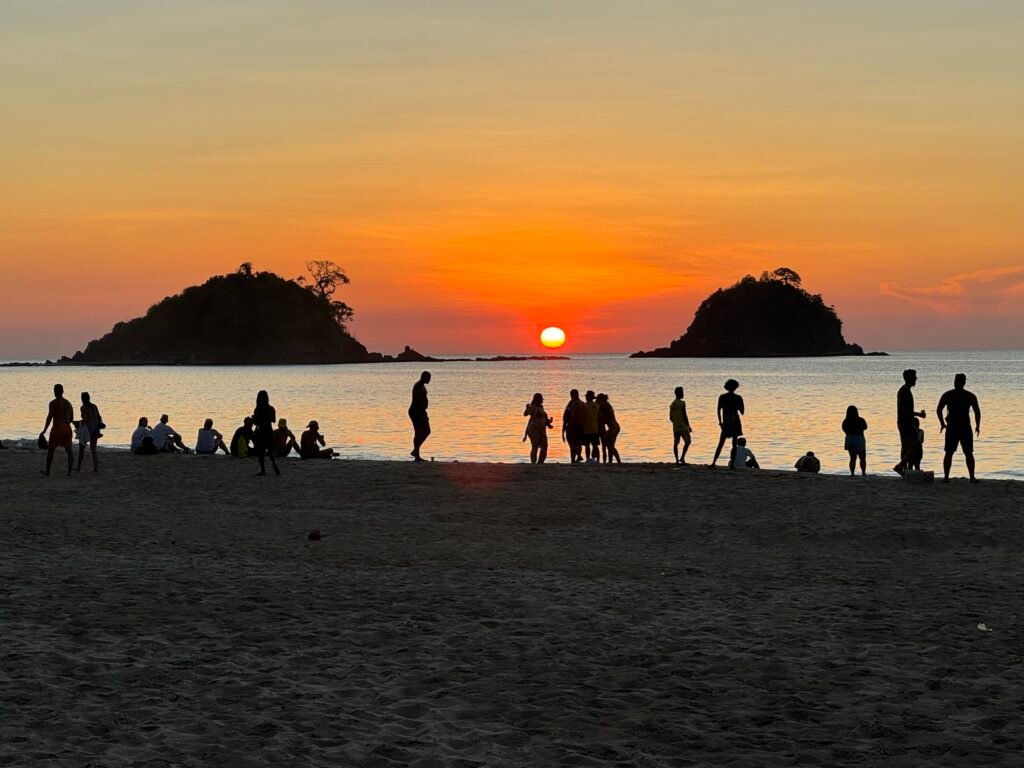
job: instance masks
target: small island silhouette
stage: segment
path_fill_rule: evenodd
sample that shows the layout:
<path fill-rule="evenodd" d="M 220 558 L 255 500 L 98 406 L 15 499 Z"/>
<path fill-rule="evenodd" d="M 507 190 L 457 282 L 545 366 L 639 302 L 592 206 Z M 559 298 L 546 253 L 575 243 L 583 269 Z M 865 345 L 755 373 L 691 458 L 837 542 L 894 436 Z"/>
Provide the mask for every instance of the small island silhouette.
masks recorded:
<path fill-rule="evenodd" d="M 857 356 L 866 354 L 859 345 L 847 343 L 842 333 L 842 322 L 832 307 L 826 305 L 820 295 L 813 295 L 802 288 L 800 276 L 791 269 L 782 267 L 771 272 L 764 272 L 759 279 L 748 275 L 729 288 L 717 290 L 702 302 L 685 334 L 666 347 L 634 353 L 631 357 L 761 357 L 784 356 Z"/>

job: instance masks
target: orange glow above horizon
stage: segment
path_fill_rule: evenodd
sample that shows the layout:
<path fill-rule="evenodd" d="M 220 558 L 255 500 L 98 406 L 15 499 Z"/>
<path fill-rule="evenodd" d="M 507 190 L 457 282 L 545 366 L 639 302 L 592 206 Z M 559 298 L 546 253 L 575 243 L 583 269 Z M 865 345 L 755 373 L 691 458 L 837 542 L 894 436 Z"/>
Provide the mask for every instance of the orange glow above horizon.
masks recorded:
<path fill-rule="evenodd" d="M 54 15 L 44 4 L 23 4 L 0 25 L 5 77 L 4 167 L 0 198 L 0 359 L 65 355 L 168 295 L 247 262 L 292 278 L 307 260 L 331 259 L 353 279 L 338 295 L 357 311 L 350 329 L 370 349 L 394 354 L 407 344 L 431 354 L 536 350 L 539 317 L 571 329 L 573 352 L 628 352 L 665 345 L 684 332 L 703 296 L 750 274 L 787 265 L 843 317 L 847 339 L 877 349 L 917 346 L 1024 346 L 1024 229 L 1018 212 L 1024 196 L 1024 101 L 1007 97 L 1018 90 L 1024 4 L 869 0 L 857 4 L 757 3 L 586 3 L 468 4 L 439 0 L 427 10 L 413 0 L 375 4 L 252 1 L 243 15 L 213 10 L 197 0 L 183 0 L 154 19 L 148 8 L 101 0 Z"/>

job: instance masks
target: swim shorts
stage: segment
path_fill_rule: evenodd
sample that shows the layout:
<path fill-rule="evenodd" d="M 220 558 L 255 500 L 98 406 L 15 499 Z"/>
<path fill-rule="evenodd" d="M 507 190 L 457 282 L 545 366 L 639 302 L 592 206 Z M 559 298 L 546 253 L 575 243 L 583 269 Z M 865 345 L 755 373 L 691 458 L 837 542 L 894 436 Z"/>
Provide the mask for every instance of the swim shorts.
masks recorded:
<path fill-rule="evenodd" d="M 72 448 L 73 432 L 70 424 L 54 424 L 51 429 L 49 440 L 49 446 L 52 448 Z"/>
<path fill-rule="evenodd" d="M 973 453 L 973 441 L 974 435 L 970 428 L 962 429 L 950 428 L 947 426 L 945 437 L 945 451 L 948 453 L 954 453 L 959 446 L 965 454 Z"/>

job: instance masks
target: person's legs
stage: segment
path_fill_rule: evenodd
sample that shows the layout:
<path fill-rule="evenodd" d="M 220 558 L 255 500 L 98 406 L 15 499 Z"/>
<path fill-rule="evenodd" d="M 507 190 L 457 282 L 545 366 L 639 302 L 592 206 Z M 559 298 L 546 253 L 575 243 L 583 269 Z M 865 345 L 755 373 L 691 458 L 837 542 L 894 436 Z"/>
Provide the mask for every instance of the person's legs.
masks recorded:
<path fill-rule="evenodd" d="M 947 450 L 944 454 L 943 462 L 944 478 L 944 482 L 948 482 L 951 470 L 953 455 L 952 451 Z"/>
<path fill-rule="evenodd" d="M 851 476 L 855 476 L 855 469 L 856 465 L 857 453 L 855 450 L 849 450 L 849 467 Z"/>
<path fill-rule="evenodd" d="M 975 460 L 973 452 L 965 452 L 965 459 L 969 474 L 970 480 L 972 482 L 977 482 L 977 479 L 975 475 Z"/>
<path fill-rule="evenodd" d="M 85 443 L 79 443 L 78 458 L 76 467 L 76 471 L 80 471 L 84 460 L 85 448 Z"/>
<path fill-rule="evenodd" d="M 866 450 L 861 452 L 859 457 L 860 459 L 860 464 L 862 476 L 866 476 Z"/>
<path fill-rule="evenodd" d="M 46 468 L 44 474 L 49 475 L 53 461 L 56 447 L 51 440 L 47 450 L 46 464 Z"/>
<path fill-rule="evenodd" d="M 682 436 L 678 432 L 674 432 L 673 437 L 673 452 L 676 464 L 680 463 L 679 444 Z"/>
<path fill-rule="evenodd" d="M 691 445 L 692 439 L 690 434 L 686 433 L 683 437 L 684 446 L 681 457 L 680 463 L 684 465 L 686 464 L 686 459 L 687 453 Z"/>
<path fill-rule="evenodd" d="M 67 475 L 70 476 L 74 468 L 74 453 L 70 442 L 65 444 L 65 450 L 67 458 L 68 467 L 67 471 Z"/>
<path fill-rule="evenodd" d="M 98 456 L 97 443 L 98 439 L 94 435 L 90 443 L 90 447 L 93 471 L 94 472 L 98 472 Z"/>
<path fill-rule="evenodd" d="M 548 449 L 548 444 L 545 439 L 540 445 L 537 459 L 537 463 L 541 464 L 545 463 L 547 455 Z"/>
<path fill-rule="evenodd" d="M 726 434 L 723 432 L 720 437 L 714 456 L 713 461 L 711 466 L 715 466 L 720 456 L 726 440 L 727 438 Z"/>

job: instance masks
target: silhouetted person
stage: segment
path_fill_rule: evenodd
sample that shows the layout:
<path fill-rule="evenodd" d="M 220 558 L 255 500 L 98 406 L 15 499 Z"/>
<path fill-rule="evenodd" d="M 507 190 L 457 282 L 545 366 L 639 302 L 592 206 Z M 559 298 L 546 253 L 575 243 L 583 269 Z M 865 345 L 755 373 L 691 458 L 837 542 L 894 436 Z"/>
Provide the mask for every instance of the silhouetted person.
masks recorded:
<path fill-rule="evenodd" d="M 598 463 L 600 459 L 599 407 L 596 401 L 596 395 L 592 390 L 588 390 L 585 395 L 583 427 L 583 442 L 587 463 Z"/>
<path fill-rule="evenodd" d="M 569 444 L 571 463 L 579 463 L 583 461 L 582 451 L 583 453 L 585 409 L 584 403 L 580 399 L 578 390 L 573 388 L 570 392 L 570 399 L 563 412 L 562 429 L 562 440 Z"/>
<path fill-rule="evenodd" d="M 730 438 L 734 449 L 739 438 L 743 433 L 741 415 L 745 413 L 743 398 L 735 393 L 740 384 L 734 379 L 730 379 L 725 382 L 724 387 L 727 392 L 719 397 L 717 408 L 717 417 L 721 430 L 720 438 L 714 456 L 712 467 L 716 466 L 726 440 Z"/>
<path fill-rule="evenodd" d="M 152 437 L 159 450 L 165 452 L 170 452 L 181 451 L 185 453 L 189 453 L 190 449 L 184 445 L 181 435 L 174 430 L 169 424 L 169 418 L 167 414 L 162 414 L 158 425 L 152 429 Z"/>
<path fill-rule="evenodd" d="M 811 473 L 819 473 L 821 468 L 820 461 L 813 452 L 809 451 L 805 455 L 800 457 L 796 462 L 795 467 L 798 472 Z"/>
<path fill-rule="evenodd" d="M 80 408 L 81 425 L 84 426 L 84 431 L 80 428 L 79 452 L 77 466 L 77 470 L 80 471 L 84 460 L 85 448 L 87 444 L 90 449 L 93 471 L 98 472 L 97 442 L 102 436 L 102 419 L 98 407 L 92 402 L 89 392 L 81 392 L 81 399 L 82 404 Z M 86 442 L 81 441 L 81 437 L 87 437 Z"/>
<path fill-rule="evenodd" d="M 144 417 L 140 417 L 137 427 L 132 435 L 131 442 L 131 450 L 134 455 L 154 455 L 160 452 L 152 436 L 152 431 L 148 425 L 148 418 Z"/>
<path fill-rule="evenodd" d="M 912 390 L 917 382 L 917 372 L 912 369 L 908 369 L 903 372 L 904 384 L 899 390 L 897 396 L 897 426 L 900 434 L 901 450 L 900 462 L 892 468 L 898 474 L 903 475 L 909 464 L 909 459 L 915 455 L 919 449 L 923 454 L 922 442 L 919 435 L 919 423 L 917 419 L 925 417 L 925 411 L 914 411 L 914 398 Z M 918 467 L 921 462 L 918 458 Z"/>
<path fill-rule="evenodd" d="M 971 482 L 977 483 L 973 445 L 975 435 L 980 436 L 981 412 L 977 397 L 971 392 L 965 389 L 967 378 L 965 374 L 960 373 L 955 376 L 953 389 L 944 393 L 938 402 L 937 411 L 940 427 L 940 433 L 945 429 L 945 451 L 943 463 L 944 475 L 943 482 L 948 482 L 951 469 L 953 456 L 958 447 L 962 448 Z M 970 413 L 973 409 L 976 426 L 972 433 L 970 418 Z"/>
<path fill-rule="evenodd" d="M 66 474 L 70 475 L 73 469 L 73 433 L 74 409 L 70 402 L 62 396 L 64 391 L 62 384 L 55 384 L 53 388 L 55 398 L 48 404 L 48 412 L 41 435 L 45 435 L 47 430 L 50 429 L 47 447 L 46 468 L 40 471 L 45 475 L 49 476 L 54 454 L 57 448 L 64 448 L 68 459 L 68 470 Z"/>
<path fill-rule="evenodd" d="M 599 426 L 602 454 L 606 463 L 616 462 L 621 464 L 621 457 L 617 448 L 617 440 L 622 428 L 618 423 L 614 409 L 607 394 L 602 393 L 597 395 L 596 399 L 599 409 Z"/>
<path fill-rule="evenodd" d="M 301 443 L 299 452 L 302 459 L 316 459 L 320 458 L 329 459 L 336 455 L 332 448 L 325 448 L 326 440 L 319 432 L 319 427 L 318 422 L 314 420 L 309 422 L 307 430 L 303 432 L 300 439 Z"/>
<path fill-rule="evenodd" d="M 254 428 L 253 439 L 254 451 L 261 467 L 256 476 L 266 476 L 265 459 L 269 456 L 273 468 L 276 475 L 281 475 L 274 455 L 273 436 L 274 424 L 276 420 L 276 411 L 270 403 L 268 394 L 264 389 L 257 393 L 256 403 L 252 418 Z"/>
<path fill-rule="evenodd" d="M 234 433 L 229 448 L 230 454 L 235 457 L 246 458 L 253 452 L 252 443 L 254 438 L 253 423 L 253 418 L 246 416 L 243 421 L 243 425 L 238 428 Z"/>
<path fill-rule="evenodd" d="M 851 404 L 847 410 L 846 417 L 842 423 L 842 429 L 845 435 L 844 446 L 850 457 L 849 465 L 851 476 L 855 475 L 856 464 L 859 458 L 862 476 L 866 475 L 866 440 L 865 433 L 868 427 L 867 423 L 859 414 L 858 408 Z"/>
<path fill-rule="evenodd" d="M 673 426 L 673 450 L 676 463 L 686 465 L 686 454 L 691 444 L 691 437 L 692 429 L 689 421 L 684 398 L 684 388 L 680 386 L 675 388 L 675 398 L 670 405 L 669 418 Z M 684 444 L 682 453 L 680 456 L 679 446 L 681 440 Z"/>
<path fill-rule="evenodd" d="M 416 461 L 424 461 L 421 455 L 421 448 L 431 433 L 431 428 L 428 413 L 429 404 L 427 386 L 431 380 L 431 375 L 428 371 L 424 371 L 412 389 L 412 398 L 408 413 L 414 429 L 413 449 L 410 454 Z"/>
<path fill-rule="evenodd" d="M 740 469 L 760 469 L 759 465 L 752 451 L 747 446 L 747 440 L 743 437 L 739 437 L 730 452 L 729 468 L 733 470 Z"/>
<path fill-rule="evenodd" d="M 226 454 L 230 453 L 228 448 L 224 442 L 222 434 L 213 427 L 214 423 L 212 419 L 207 418 L 202 429 L 198 430 L 195 451 L 198 454 L 213 455 L 220 449 Z"/>
<path fill-rule="evenodd" d="M 286 419 L 280 418 L 277 427 L 274 431 L 274 450 L 277 457 L 282 458 L 287 457 L 293 448 L 301 457 L 302 453 L 301 448 L 294 435 L 288 427 Z"/>
<path fill-rule="evenodd" d="M 531 401 L 526 405 L 523 415 L 528 418 L 524 434 L 523 441 L 530 440 L 531 444 L 530 458 L 532 464 L 540 464 L 545 463 L 548 450 L 548 430 L 553 429 L 553 418 L 549 417 L 543 406 L 543 394 L 535 393 Z"/>

